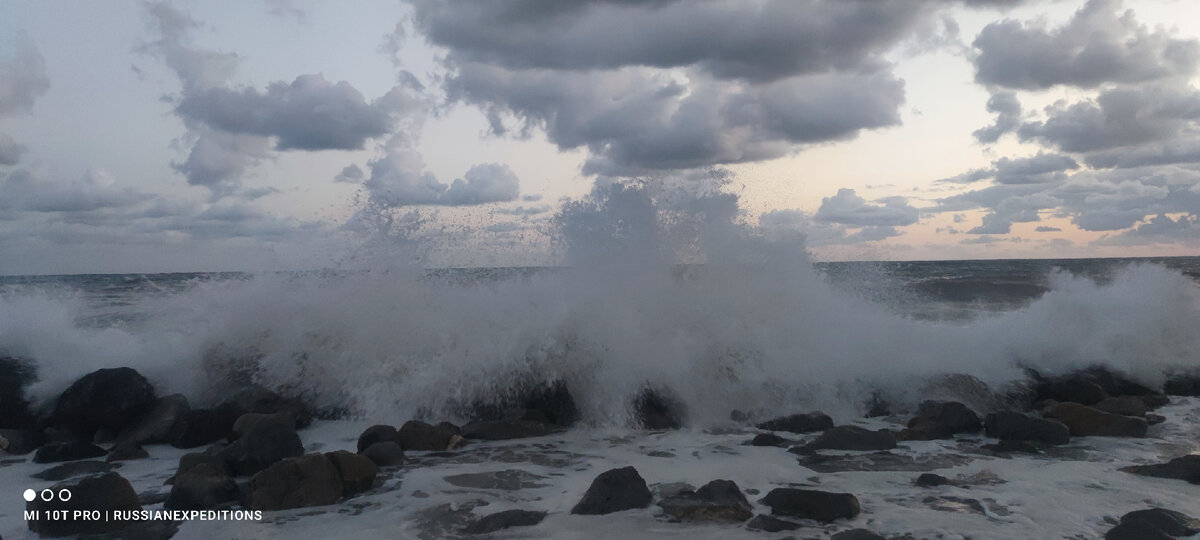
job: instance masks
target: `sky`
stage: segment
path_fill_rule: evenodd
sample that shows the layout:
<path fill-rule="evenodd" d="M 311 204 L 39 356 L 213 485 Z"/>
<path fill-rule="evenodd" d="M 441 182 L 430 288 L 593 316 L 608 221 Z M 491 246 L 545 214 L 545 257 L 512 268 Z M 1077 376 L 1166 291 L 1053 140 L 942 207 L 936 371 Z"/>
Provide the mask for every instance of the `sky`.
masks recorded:
<path fill-rule="evenodd" d="M 765 235 L 800 232 L 815 258 L 829 260 L 1097 257 L 1200 254 L 1200 7 L 1187 0 L 523 0 L 449 1 L 418 0 L 186 2 L 0 0 L 0 274 L 308 269 L 341 264 L 382 224 L 418 229 L 437 244 L 433 265 L 554 264 L 554 217 L 560 208 L 614 182 L 715 189 L 738 196 L 737 221 Z"/>

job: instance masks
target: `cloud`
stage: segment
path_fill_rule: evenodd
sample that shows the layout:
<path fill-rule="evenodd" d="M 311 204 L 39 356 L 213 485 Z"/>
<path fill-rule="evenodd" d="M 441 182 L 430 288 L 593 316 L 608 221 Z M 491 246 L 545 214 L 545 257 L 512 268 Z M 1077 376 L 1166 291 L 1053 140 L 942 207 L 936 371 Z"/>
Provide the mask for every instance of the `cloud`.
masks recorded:
<path fill-rule="evenodd" d="M 79 179 L 66 181 L 50 178 L 41 170 L 18 169 L 9 173 L 0 184 L 0 210 L 3 214 L 26 213 L 84 213 L 108 209 L 132 207 L 151 198 L 151 196 L 133 189 L 116 187 L 114 178 L 103 170 L 96 169 L 90 170 Z"/>
<path fill-rule="evenodd" d="M 430 205 L 463 206 L 517 200 L 519 193 L 519 179 L 506 165 L 494 163 L 473 165 L 463 177 L 455 180 L 449 185 L 439 182 L 435 176 L 426 170 L 422 157 L 406 138 L 398 137 L 391 142 L 384 156 L 368 163 L 371 173 L 365 184 L 372 200 L 387 207 L 396 207 L 414 205 Z"/>
<path fill-rule="evenodd" d="M 987 25 L 973 43 L 975 50 L 976 81 L 986 85 L 1025 90 L 1040 90 L 1059 85 L 1093 88 L 1105 83 L 1140 83 L 1194 74 L 1200 54 L 1200 41 L 1175 38 L 1161 27 L 1152 31 L 1137 21 L 1132 10 L 1121 11 L 1121 0 L 1089 0 L 1064 26 L 1049 29 L 1039 22 L 1024 23 L 1009 19 Z"/>
<path fill-rule="evenodd" d="M 717 1 L 698 2 L 665 0 L 644 2 L 609 1 L 549 2 L 542 0 L 497 0 L 485 2 L 448 2 L 414 0 L 416 28 L 434 44 L 449 48 L 453 64 L 481 63 L 509 70 L 600 71 L 627 67 L 674 68 L 693 67 L 713 78 L 770 81 L 796 76 L 882 65 L 881 55 L 909 33 L 930 10 L 927 3 L 911 0 L 881 2 L 793 0 Z"/>
<path fill-rule="evenodd" d="M 953 177 L 940 180 L 937 182 L 966 184 L 988 179 L 993 179 L 996 183 L 1013 185 L 1026 184 L 1035 184 L 1060 181 L 1067 177 L 1065 173 L 1079 168 L 1079 164 L 1068 155 L 1040 152 L 1033 156 L 1021 158 L 1001 158 L 993 162 L 992 168 L 978 169 Z"/>
<path fill-rule="evenodd" d="M 37 98 L 46 92 L 50 86 L 49 80 L 46 75 L 44 58 L 31 41 L 24 33 L 18 33 L 13 43 L 13 51 L 11 56 L 0 56 L 0 119 L 22 113 L 30 112 Z M 26 148 L 4 132 L 0 131 L 0 165 L 16 165 Z"/>
<path fill-rule="evenodd" d="M 502 208 L 494 210 L 494 213 L 498 214 L 520 216 L 530 216 L 549 212 L 552 208 L 548 205 L 544 205 L 528 206 L 521 205 L 509 208 Z"/>
<path fill-rule="evenodd" d="M 1017 130 L 1021 140 L 1038 142 L 1069 152 L 1091 152 L 1173 139 L 1190 128 L 1200 116 L 1200 92 L 1191 87 L 1174 84 L 1114 88 L 1101 92 L 1095 100 L 1084 100 L 1069 105 L 1055 104 L 1046 109 L 1046 120 L 1025 123 Z"/>
<path fill-rule="evenodd" d="M 361 183 L 365 177 L 364 171 L 356 164 L 352 164 L 343 168 L 341 172 L 334 178 L 334 182 L 345 183 Z"/>
<path fill-rule="evenodd" d="M 883 200 L 884 205 L 870 204 L 852 189 L 841 188 L 834 197 L 825 197 L 813 218 L 818 221 L 861 227 L 887 227 L 909 225 L 918 222 L 920 211 L 910 205 L 901 197 L 891 197 Z"/>
<path fill-rule="evenodd" d="M 994 143 L 1003 135 L 1016 129 L 1020 123 L 1020 118 L 1022 110 L 1020 103 L 1015 93 L 1010 91 L 994 91 L 987 104 L 987 111 L 997 115 L 993 125 L 974 131 L 973 136 L 980 142 L 986 144 Z"/>
<path fill-rule="evenodd" d="M 1035 229 L 1036 232 L 1060 232 L 1063 230 L 1059 227 L 1045 226 L 1037 226 Z"/>
<path fill-rule="evenodd" d="M 905 86 L 881 57 L 925 21 L 933 4 L 912 0 L 888 2 L 848 2 L 778 0 L 686 2 L 547 2 L 539 0 L 503 0 L 492 2 L 437 2 L 416 0 L 415 26 L 432 44 L 447 48 L 444 87 L 449 102 L 475 105 L 485 113 L 494 134 L 527 136 L 539 129 L 560 149 L 588 148 L 583 174 L 619 177 L 660 176 L 668 172 L 779 158 L 804 145 L 853 139 L 862 131 L 899 125 Z"/>
<path fill-rule="evenodd" d="M 181 94 L 174 96 L 175 112 L 189 130 L 185 140 L 191 145 L 188 158 L 172 166 L 185 176 L 189 184 L 208 187 L 217 198 L 236 194 L 242 178 L 251 167 L 278 151 L 359 150 L 370 140 L 389 134 L 396 126 L 399 115 L 410 113 L 414 102 L 405 87 L 398 86 L 370 103 L 358 90 L 345 81 L 330 82 L 320 74 L 299 75 L 292 82 L 274 81 L 264 89 L 230 87 L 229 82 L 241 60 L 236 54 L 199 49 L 192 46 L 190 32 L 200 24 L 181 11 L 161 2 L 145 5 L 160 38 L 145 45 L 143 50 L 162 59 L 177 75 L 181 84 Z"/>

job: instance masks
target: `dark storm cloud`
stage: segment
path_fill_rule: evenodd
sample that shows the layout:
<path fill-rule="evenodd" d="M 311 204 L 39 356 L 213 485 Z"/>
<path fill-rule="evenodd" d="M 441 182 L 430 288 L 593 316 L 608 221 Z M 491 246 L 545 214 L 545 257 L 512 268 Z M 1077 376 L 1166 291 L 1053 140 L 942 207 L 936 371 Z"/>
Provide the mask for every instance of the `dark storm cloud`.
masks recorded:
<path fill-rule="evenodd" d="M 879 64 L 878 56 L 908 34 L 929 10 L 925 3 L 913 0 L 863 1 L 772 0 L 745 2 L 719 1 L 657 2 L 563 2 L 540 0 L 499 0 L 483 2 L 449 2 L 416 0 L 416 26 L 432 43 L 449 48 L 454 62 L 486 63 L 514 70 L 537 69 L 585 71 L 637 66 L 661 68 L 696 67 L 717 78 L 766 81 L 804 74 L 861 68 Z"/>
<path fill-rule="evenodd" d="M 13 43 L 13 50 L 11 56 L 6 54 L 0 55 L 0 121 L 5 117 L 30 111 L 36 99 L 49 89 L 50 84 L 45 71 L 44 58 L 25 34 L 18 34 Z M 27 148 L 0 130 L 0 165 L 16 165 Z"/>
<path fill-rule="evenodd" d="M 1159 28 L 1152 31 L 1137 21 L 1132 10 L 1122 10 L 1121 0 L 1090 0 L 1063 26 L 1051 29 L 1039 22 L 1022 23 L 1011 19 L 987 25 L 973 43 L 977 53 L 975 57 L 976 81 L 982 84 L 1016 89 L 1037 90 L 1062 85 L 1092 88 L 1105 83 L 1140 83 L 1195 73 L 1200 54 L 1200 42 L 1190 39 L 1176 39 L 1166 30 Z"/>
<path fill-rule="evenodd" d="M 185 140 L 191 144 L 188 158 L 172 166 L 185 176 L 190 184 L 207 187 L 218 197 L 236 194 L 243 175 L 253 166 L 276 151 L 359 150 L 369 140 L 389 133 L 396 126 L 396 117 L 412 104 L 401 86 L 369 103 L 359 91 L 345 81 L 331 82 L 319 74 L 298 76 L 290 83 L 279 81 L 269 84 L 265 90 L 229 87 L 229 80 L 240 62 L 236 54 L 199 49 L 190 45 L 190 32 L 200 25 L 184 13 L 166 4 L 145 4 L 160 38 L 143 47 L 146 51 L 161 58 L 177 75 L 181 83 L 181 93 L 175 97 L 176 113 L 190 130 Z"/>
<path fill-rule="evenodd" d="M 447 48 L 445 90 L 449 101 L 473 104 L 483 110 L 495 134 L 517 131 L 522 137 L 540 129 L 561 149 L 588 148 L 584 174 L 620 177 L 661 175 L 666 172 L 764 160 L 783 156 L 803 145 L 856 138 L 861 131 L 899 125 L 905 87 L 881 56 L 928 23 L 935 3 L 911 0 L 889 2 L 796 0 L 653 2 L 549 2 L 537 0 L 507 0 L 492 2 L 437 2 L 416 0 L 415 26 L 431 43 Z"/>
<path fill-rule="evenodd" d="M 856 194 L 855 189 L 841 188 L 834 196 L 825 198 L 814 216 L 814 220 L 852 226 L 867 227 L 886 227 L 910 225 L 918 222 L 920 211 L 908 204 L 903 197 L 891 197 L 881 200 L 882 204 L 872 204 Z"/>
<path fill-rule="evenodd" d="M 1047 118 L 1043 121 L 1024 123 L 1017 132 L 1022 140 L 1032 140 L 1070 152 L 1090 152 L 1172 139 L 1192 127 L 1200 116 L 1200 93 L 1194 87 L 1172 84 L 1112 88 L 1100 93 L 1095 100 L 1086 100 L 1067 105 L 1063 104 L 1053 105 L 1046 110 Z"/>

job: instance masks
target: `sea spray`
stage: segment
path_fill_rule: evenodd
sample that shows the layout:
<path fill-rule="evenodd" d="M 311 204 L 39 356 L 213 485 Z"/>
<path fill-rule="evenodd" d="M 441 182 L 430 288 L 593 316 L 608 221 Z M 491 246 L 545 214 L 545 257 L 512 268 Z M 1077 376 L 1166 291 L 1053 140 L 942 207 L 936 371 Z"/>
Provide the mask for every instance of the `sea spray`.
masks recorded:
<path fill-rule="evenodd" d="M 1147 384 L 1160 384 L 1168 371 L 1200 367 L 1200 289 L 1180 273 L 1147 264 L 1120 268 L 1106 284 L 1060 272 L 1049 276 L 1049 292 L 1022 308 L 965 321 L 921 321 L 827 281 L 794 237 L 770 237 L 739 219 L 735 197 L 717 192 L 690 197 L 620 183 L 599 187 L 591 198 L 566 204 L 555 224 L 565 266 L 499 274 L 494 270 L 428 272 L 414 248 L 420 217 L 380 221 L 392 229 L 358 252 L 358 263 L 350 270 L 295 274 L 264 274 L 248 279 L 194 281 L 178 292 L 140 295 L 132 308 L 144 315 L 136 321 L 99 327 L 80 323 L 81 298 L 16 289 L 0 296 L 0 349 L 38 362 L 40 378 L 31 393 L 42 401 L 53 397 L 78 376 L 100 367 L 135 366 L 165 392 L 184 392 L 197 404 L 217 402 L 234 384 L 253 382 L 303 397 L 319 407 L 349 411 L 369 420 L 392 421 L 413 417 L 462 419 L 472 404 L 502 401 L 522 386 L 561 380 L 576 400 L 586 424 L 630 425 L 636 396 L 648 388 L 662 389 L 683 404 L 687 423 L 700 427 L 725 420 L 733 408 L 771 414 L 819 408 L 844 419 L 860 414 L 868 397 L 876 393 L 900 405 L 922 399 L 925 386 L 948 374 L 968 374 L 998 390 L 1025 377 L 1025 367 L 1050 375 L 1099 363 L 1118 369 Z"/>

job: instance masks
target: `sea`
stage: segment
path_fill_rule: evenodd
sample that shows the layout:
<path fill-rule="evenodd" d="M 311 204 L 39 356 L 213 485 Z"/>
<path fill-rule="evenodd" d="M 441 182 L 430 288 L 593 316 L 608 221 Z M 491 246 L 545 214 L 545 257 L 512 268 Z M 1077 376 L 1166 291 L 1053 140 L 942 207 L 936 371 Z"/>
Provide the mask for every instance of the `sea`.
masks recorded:
<path fill-rule="evenodd" d="M 218 403 L 235 386 L 252 382 L 303 399 L 326 414 L 301 434 L 307 451 L 353 450 L 359 432 L 373 424 L 399 425 L 410 419 L 465 421 L 468 405 L 501 401 L 529 383 L 563 382 L 581 411 L 582 421 L 569 432 L 536 439 L 472 445 L 451 457 L 416 453 L 403 468 L 382 474 L 375 489 L 340 505 L 268 513 L 262 521 L 184 522 L 175 538 L 322 538 L 361 535 L 427 539 L 463 537 L 462 528 L 482 515 L 509 509 L 545 510 L 549 516 L 537 526 L 496 533 L 502 538 L 775 538 L 737 524 L 679 524 L 664 520 L 654 507 L 608 516 L 572 516 L 569 511 L 598 472 L 633 465 L 656 493 L 720 478 L 737 481 L 759 514 L 770 512 L 756 499 L 774 487 L 788 486 L 854 493 L 864 514 L 848 522 L 805 524 L 799 536 L 823 538 L 853 527 L 905 538 L 1099 538 L 1126 512 L 1157 505 L 1200 516 L 1193 484 L 1141 477 L 1119 472 L 1124 465 L 1159 462 L 1200 449 L 1200 398 L 1175 398 L 1148 439 L 1081 438 L 1054 455 L 986 455 L 983 434 L 949 441 L 910 442 L 893 452 L 901 463 L 856 455 L 824 468 L 805 467 L 782 448 L 747 446 L 756 431 L 730 421 L 734 409 L 757 418 L 821 409 L 840 423 L 897 430 L 923 399 L 956 399 L 985 412 L 992 398 L 1026 381 L 1031 371 L 1050 376 L 1099 365 L 1153 387 L 1173 373 L 1200 370 L 1200 257 L 872 262 L 812 262 L 802 254 L 784 259 L 741 257 L 684 265 L 618 260 L 573 267 L 426 269 L 414 266 L 298 272 L 13 276 L 0 277 L 0 354 L 28 359 L 37 366 L 38 380 L 27 390 L 36 403 L 47 404 L 73 380 L 95 369 L 129 365 L 149 377 L 161 394 L 182 393 L 195 408 Z M 119 470 L 148 501 L 159 500 L 183 450 L 156 445 L 149 459 L 126 462 Z M 668 397 L 685 418 L 682 430 L 648 433 L 634 426 L 634 399 L 648 389 Z M 16 488 L 0 495 L 0 536 L 27 537 Z M 51 483 L 28 478 L 40 466 L 5 459 L 0 484 L 40 490 Z M 956 482 L 933 491 L 912 486 L 916 475 L 932 470 Z M 896 416 L 865 419 L 866 408 L 883 398 Z"/>

